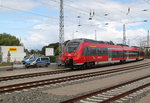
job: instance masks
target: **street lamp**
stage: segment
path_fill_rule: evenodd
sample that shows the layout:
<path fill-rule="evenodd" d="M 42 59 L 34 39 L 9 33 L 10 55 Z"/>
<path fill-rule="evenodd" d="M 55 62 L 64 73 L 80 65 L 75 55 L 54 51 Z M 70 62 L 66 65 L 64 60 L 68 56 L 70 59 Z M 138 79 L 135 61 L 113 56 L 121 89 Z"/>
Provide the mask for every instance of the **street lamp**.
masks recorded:
<path fill-rule="evenodd" d="M 126 24 L 139 22 L 148 22 L 148 20 L 145 20 L 141 21 L 137 21 L 126 23 L 123 24 L 123 44 L 126 45 Z"/>

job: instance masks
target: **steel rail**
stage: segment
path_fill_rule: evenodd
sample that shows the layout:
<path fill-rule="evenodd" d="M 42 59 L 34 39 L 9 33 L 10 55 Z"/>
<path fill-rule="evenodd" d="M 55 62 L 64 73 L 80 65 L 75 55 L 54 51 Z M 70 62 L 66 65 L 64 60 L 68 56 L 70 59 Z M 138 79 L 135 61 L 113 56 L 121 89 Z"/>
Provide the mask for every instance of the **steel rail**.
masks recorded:
<path fill-rule="evenodd" d="M 115 96 L 100 103 L 109 103 L 124 97 L 135 92 L 147 87 L 150 86 L 150 83 L 147 83 L 147 84 L 140 86 L 131 90 L 125 92 L 121 94 Z"/>
<path fill-rule="evenodd" d="M 49 71 L 45 72 L 33 73 L 26 74 L 16 75 L 10 76 L 0 77 L 0 82 L 3 81 L 11 80 L 18 79 L 26 78 L 40 76 L 49 75 L 63 73 L 71 71 L 69 70 L 60 70 L 56 71 Z"/>

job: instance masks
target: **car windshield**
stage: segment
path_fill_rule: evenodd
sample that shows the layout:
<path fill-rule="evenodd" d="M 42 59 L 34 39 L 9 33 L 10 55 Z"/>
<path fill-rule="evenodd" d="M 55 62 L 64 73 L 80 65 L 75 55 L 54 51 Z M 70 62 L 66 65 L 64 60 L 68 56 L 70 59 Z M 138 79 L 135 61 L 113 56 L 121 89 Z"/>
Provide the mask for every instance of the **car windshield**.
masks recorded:
<path fill-rule="evenodd" d="M 25 59 L 23 60 L 27 60 L 29 57 L 29 56 L 27 56 L 23 58 Z"/>
<path fill-rule="evenodd" d="M 33 56 L 35 57 L 31 57 L 30 56 L 29 61 L 34 61 L 39 57 Z"/>
<path fill-rule="evenodd" d="M 72 42 L 68 43 L 68 45 L 66 47 L 66 51 L 70 53 L 75 52 L 78 48 L 80 43 L 78 42 Z"/>
<path fill-rule="evenodd" d="M 37 58 L 33 58 L 29 60 L 31 62 L 35 61 Z"/>

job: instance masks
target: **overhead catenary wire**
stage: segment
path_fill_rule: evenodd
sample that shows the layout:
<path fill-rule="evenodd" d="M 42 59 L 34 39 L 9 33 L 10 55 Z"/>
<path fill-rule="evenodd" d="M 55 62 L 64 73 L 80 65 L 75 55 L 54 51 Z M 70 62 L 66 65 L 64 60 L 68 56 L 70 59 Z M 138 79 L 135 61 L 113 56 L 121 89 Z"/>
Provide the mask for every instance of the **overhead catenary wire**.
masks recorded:
<path fill-rule="evenodd" d="M 83 10 L 81 9 L 66 3 L 66 1 L 65 0 L 64 6 L 68 7 L 73 10 L 77 12 L 80 12 L 80 14 L 87 16 L 89 15 L 89 11 L 85 10 Z M 104 18 L 111 21 L 114 21 L 122 23 L 121 20 L 117 20 L 109 19 L 111 18 L 107 16 L 109 15 L 106 16 L 104 15 L 108 13 L 106 13 L 103 15 L 101 16 L 97 14 L 98 15 L 95 15 L 94 19 L 97 20 L 101 19 L 98 17 Z M 50 0 L 53 2 L 59 3 L 59 1 L 57 0 Z M 69 1 L 69 2 L 73 3 L 73 1 L 69 0 L 67 2 Z M 126 14 L 126 12 L 123 13 Z M 130 14 L 129 16 L 131 16 Z M 68 15 L 67 17 L 69 17 Z"/>
<path fill-rule="evenodd" d="M 79 8 L 66 3 L 65 1 L 64 6 L 71 8 L 70 9 L 77 11 L 76 12 L 83 14 L 81 15 L 89 16 L 89 11 L 88 10 L 84 10 Z M 97 15 L 99 14 L 95 15 L 95 19 L 101 19 L 99 17 L 103 18 L 113 21 L 115 20 L 109 18 L 104 15 L 106 14 L 102 15 Z M 59 3 L 59 1 L 53 0 L 52 1 Z M 70 2 L 73 3 L 73 1 Z M 89 8 L 89 10 L 90 10 L 90 9 Z"/>
<path fill-rule="evenodd" d="M 29 14 L 35 15 L 46 18 L 51 19 L 56 21 L 55 22 L 59 23 L 57 22 L 59 22 L 59 18 L 51 16 L 49 16 L 37 13 L 28 11 L 22 9 L 18 9 L 10 7 L 5 6 L 1 4 L 0 3 L 0 8 L 4 8 L 7 9 L 21 12 Z M 69 23 L 67 22 L 74 24 L 76 23 L 71 21 L 66 20 L 68 21 L 65 21 L 65 23 Z M 54 21 L 53 21 L 53 22 L 54 22 Z"/>
<path fill-rule="evenodd" d="M 1 8 L 5 8 L 8 9 L 22 12 L 31 14 L 36 15 L 43 17 L 44 17 L 57 20 L 59 18 L 51 17 L 53 16 L 48 16 L 37 13 L 32 12 L 21 9 L 12 8 L 7 6 L 1 5 L 0 6 Z"/>
<path fill-rule="evenodd" d="M 58 17 L 49 16 L 37 13 L 24 10 L 14 8 L 5 6 L 3 5 L 1 5 L 2 3 L 0 4 L 0 8 L 1 7 L 13 10 L 22 12 L 31 14 L 43 17 L 47 18 L 52 19 L 58 22 L 59 17 L 58 19 Z M 66 6 L 70 8 L 70 9 L 74 9 L 74 11 L 79 12 L 83 12 L 80 14 L 85 15 L 85 19 L 88 15 L 89 17 L 89 11 L 81 9 L 67 3 L 68 2 L 74 3 L 73 2 L 72 0 L 68 0 L 66 3 L 66 0 L 64 6 Z M 105 14 L 102 16 L 100 16 L 96 13 L 96 15 L 94 17 L 95 20 L 100 21 L 98 20 L 104 18 L 105 20 L 116 21 L 114 22 L 119 22 L 121 21 L 111 19 L 108 15 L 106 17 Z M 73 18 L 72 18 L 68 16 L 66 16 L 65 24 L 66 23 L 78 24 L 76 23 L 78 22 L 75 23 L 74 21 L 73 23 Z M 50 2 L 60 3 L 59 2 L 58 0 L 50 0 Z M 83 19 L 85 20 L 84 17 Z M 72 19 L 72 20 L 68 20 L 71 19 Z M 94 11 L 96 12 L 96 10 Z"/>

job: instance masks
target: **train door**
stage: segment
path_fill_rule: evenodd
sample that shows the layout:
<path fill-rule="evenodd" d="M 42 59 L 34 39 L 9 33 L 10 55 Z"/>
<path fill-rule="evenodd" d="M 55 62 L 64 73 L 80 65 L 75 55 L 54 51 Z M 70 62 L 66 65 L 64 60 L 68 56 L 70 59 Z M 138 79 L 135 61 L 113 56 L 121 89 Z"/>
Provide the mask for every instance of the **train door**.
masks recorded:
<path fill-rule="evenodd" d="M 112 60 L 112 50 L 110 49 L 108 49 L 108 61 L 111 62 Z"/>
<path fill-rule="evenodd" d="M 123 49 L 123 60 L 126 60 L 127 56 L 126 50 L 125 52 Z"/>
<path fill-rule="evenodd" d="M 89 53 L 90 55 L 89 48 L 87 47 L 85 47 L 83 53 L 84 58 L 84 62 L 89 62 L 90 60 Z"/>
<path fill-rule="evenodd" d="M 138 59 L 140 59 L 140 52 L 138 52 Z"/>
<path fill-rule="evenodd" d="M 87 47 L 87 52 L 86 61 L 87 63 L 91 61 L 91 51 L 90 47 Z"/>

